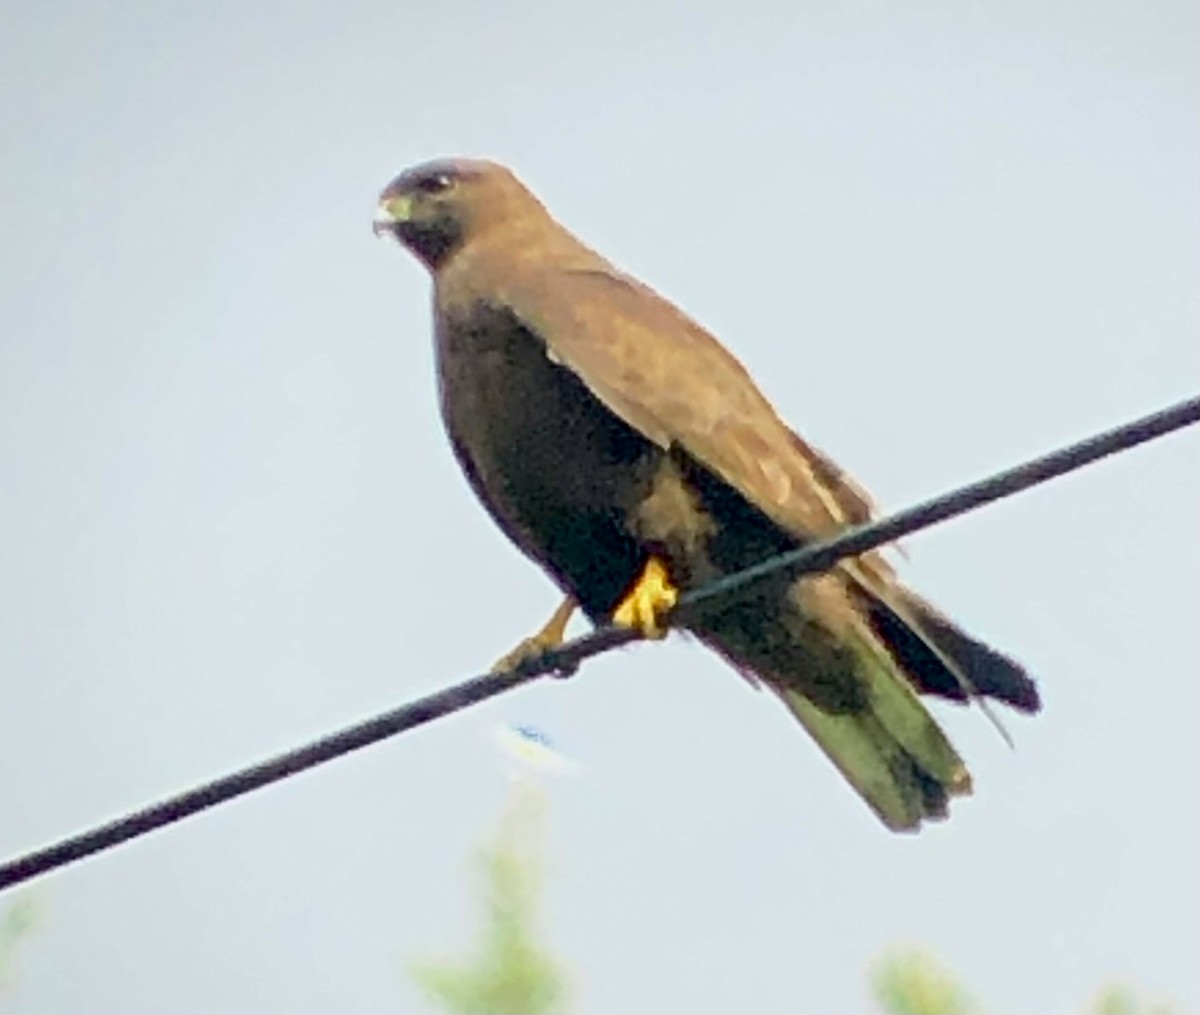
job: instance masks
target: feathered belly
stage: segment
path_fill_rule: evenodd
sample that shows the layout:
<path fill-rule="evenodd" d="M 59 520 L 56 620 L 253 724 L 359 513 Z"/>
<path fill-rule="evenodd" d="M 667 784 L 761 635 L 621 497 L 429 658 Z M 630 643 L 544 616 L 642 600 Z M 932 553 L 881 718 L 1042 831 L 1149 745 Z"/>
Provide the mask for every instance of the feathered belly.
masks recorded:
<path fill-rule="evenodd" d="M 647 552 L 628 525 L 633 507 L 644 498 L 662 451 L 606 409 L 569 370 L 550 361 L 543 343 L 504 313 L 487 310 L 439 334 L 439 370 L 443 417 L 457 457 L 477 496 L 513 542 L 545 569 L 595 619 L 605 619 L 645 563 Z"/>

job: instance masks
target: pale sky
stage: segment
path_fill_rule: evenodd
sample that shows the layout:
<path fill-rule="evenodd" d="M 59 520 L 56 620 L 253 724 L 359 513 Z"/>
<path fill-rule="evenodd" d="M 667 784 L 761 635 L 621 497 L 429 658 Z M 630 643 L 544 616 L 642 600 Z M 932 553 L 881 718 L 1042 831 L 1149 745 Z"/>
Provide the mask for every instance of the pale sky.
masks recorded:
<path fill-rule="evenodd" d="M 0 10 L 0 128 L 5 206 L 0 246 L 0 856 L 8 857 L 477 672 L 545 618 L 557 594 L 492 525 L 457 472 L 436 416 L 426 275 L 410 256 L 370 234 L 376 194 L 398 169 L 437 155 L 485 155 L 510 163 L 570 228 L 710 326 L 747 364 L 787 419 L 895 509 L 1188 395 L 1200 387 L 1200 11 L 1181 0 L 674 4 L 139 3 L 11 3 Z M 1200 434 L 1186 432 L 910 539 L 906 578 L 973 630 L 1024 661 L 1040 677 L 1045 713 L 1007 721 L 1018 746 L 1010 752 L 981 717 L 948 705 L 937 710 L 972 767 L 977 791 L 946 823 L 909 838 L 888 834 L 783 710 L 698 646 L 677 639 L 596 659 L 573 680 L 530 687 L 48 877 L 32 888 L 43 926 L 22 950 L 0 1007 L 15 1013 L 432 1012 L 403 970 L 407 959 L 461 949 L 472 936 L 474 850 L 498 819 L 509 789 L 492 730 L 513 721 L 543 728 L 579 766 L 548 787 L 545 935 L 574 975 L 576 1013 L 866 1011 L 866 969 L 889 946 L 919 943 L 943 958 L 992 1012 L 1073 1012 L 1112 977 L 1200 1011 L 1200 638 Z"/>

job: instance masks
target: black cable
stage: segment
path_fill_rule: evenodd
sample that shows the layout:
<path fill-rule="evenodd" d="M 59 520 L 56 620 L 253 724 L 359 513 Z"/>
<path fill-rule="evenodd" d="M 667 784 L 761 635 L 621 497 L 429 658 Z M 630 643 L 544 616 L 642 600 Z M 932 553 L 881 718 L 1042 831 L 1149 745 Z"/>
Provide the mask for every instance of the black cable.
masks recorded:
<path fill-rule="evenodd" d="M 0 865 L 0 891 L 8 888 L 313 767 L 457 711 L 552 672 L 569 672 L 585 659 L 638 638 L 632 630 L 603 627 L 523 665 L 514 674 L 478 676 L 154 804 Z M 797 575 L 827 571 L 844 557 L 860 554 L 932 525 L 1200 421 L 1200 397 L 1196 397 L 869 524 L 850 529 L 835 538 L 791 551 L 682 595 L 676 614 L 681 618 L 696 604 L 742 591 L 756 581 L 785 569 Z"/>
<path fill-rule="evenodd" d="M 1129 449 L 1200 421 L 1200 397 L 1196 397 L 1078 442 L 868 524 L 849 530 L 835 539 L 788 552 L 715 581 L 681 598 L 680 608 L 739 590 L 781 569 L 792 569 L 796 574 L 828 571 L 843 557 L 858 555 L 936 524 L 1080 468 L 1115 453 Z"/>

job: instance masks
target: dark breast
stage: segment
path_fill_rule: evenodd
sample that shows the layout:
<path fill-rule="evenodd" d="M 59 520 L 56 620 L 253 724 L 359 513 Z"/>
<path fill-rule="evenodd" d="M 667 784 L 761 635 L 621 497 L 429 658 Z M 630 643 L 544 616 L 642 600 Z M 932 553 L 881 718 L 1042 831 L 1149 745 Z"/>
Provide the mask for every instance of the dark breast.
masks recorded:
<path fill-rule="evenodd" d="M 438 322 L 438 355 L 443 417 L 458 460 L 484 506 L 517 546 L 547 569 L 593 619 L 605 619 L 642 567 L 648 553 L 630 533 L 628 521 L 634 506 L 645 497 L 653 475 L 664 456 L 662 451 L 604 407 L 569 370 L 550 361 L 544 344 L 504 310 L 478 304 L 469 311 Z"/>

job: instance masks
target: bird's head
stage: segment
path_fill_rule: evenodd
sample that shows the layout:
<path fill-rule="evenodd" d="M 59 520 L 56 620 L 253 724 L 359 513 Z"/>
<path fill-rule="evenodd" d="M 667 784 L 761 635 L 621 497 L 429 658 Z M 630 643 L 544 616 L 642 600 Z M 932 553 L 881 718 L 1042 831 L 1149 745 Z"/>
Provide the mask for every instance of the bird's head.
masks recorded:
<path fill-rule="evenodd" d="M 410 249 L 426 266 L 435 271 L 466 243 L 493 225 L 518 218 L 541 206 L 529 191 L 502 165 L 482 160 L 444 159 L 420 164 L 401 173 L 382 192 L 372 226 L 376 235 L 392 235 Z"/>

